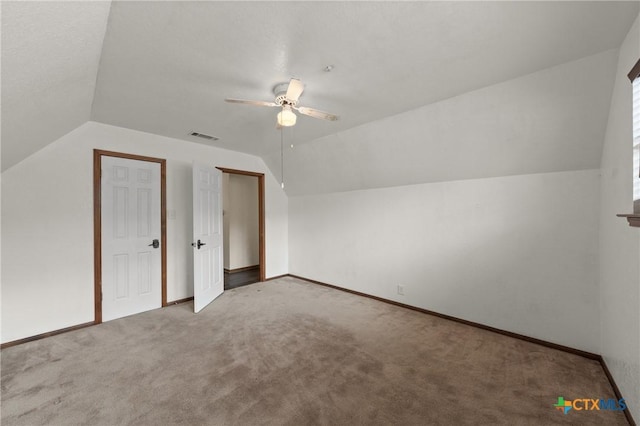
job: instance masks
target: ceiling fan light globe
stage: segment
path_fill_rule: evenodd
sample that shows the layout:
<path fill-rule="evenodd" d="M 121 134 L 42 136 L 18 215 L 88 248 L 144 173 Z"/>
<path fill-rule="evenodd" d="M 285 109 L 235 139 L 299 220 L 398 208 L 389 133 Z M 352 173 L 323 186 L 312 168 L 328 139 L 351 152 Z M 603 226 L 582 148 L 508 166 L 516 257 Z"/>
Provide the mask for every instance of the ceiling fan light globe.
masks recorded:
<path fill-rule="evenodd" d="M 289 109 L 283 109 L 282 111 L 277 114 L 277 122 L 280 126 L 284 127 L 288 127 L 293 126 L 296 124 L 297 117 L 295 113 L 294 113 Z"/>

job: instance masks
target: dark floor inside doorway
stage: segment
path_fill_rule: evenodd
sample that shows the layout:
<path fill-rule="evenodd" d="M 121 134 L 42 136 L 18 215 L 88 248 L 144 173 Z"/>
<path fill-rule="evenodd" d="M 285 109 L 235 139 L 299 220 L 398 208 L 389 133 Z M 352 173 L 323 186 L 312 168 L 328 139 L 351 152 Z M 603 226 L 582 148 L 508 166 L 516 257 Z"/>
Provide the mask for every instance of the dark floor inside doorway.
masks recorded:
<path fill-rule="evenodd" d="M 224 278 L 224 289 L 227 290 L 255 283 L 260 281 L 260 270 L 258 265 L 249 269 L 245 269 L 240 271 L 234 272 L 227 272 L 225 269 Z"/>

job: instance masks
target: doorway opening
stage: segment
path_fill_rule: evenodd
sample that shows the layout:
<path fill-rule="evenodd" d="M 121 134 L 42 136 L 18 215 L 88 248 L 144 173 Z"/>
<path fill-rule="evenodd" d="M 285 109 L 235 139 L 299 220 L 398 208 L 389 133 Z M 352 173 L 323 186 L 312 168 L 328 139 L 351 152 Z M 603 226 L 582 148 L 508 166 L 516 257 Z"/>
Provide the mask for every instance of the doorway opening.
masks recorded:
<path fill-rule="evenodd" d="M 258 282 L 265 281 L 265 242 L 264 193 L 264 174 L 218 167 L 223 173 L 223 215 L 224 237 L 224 289 L 226 290 Z"/>

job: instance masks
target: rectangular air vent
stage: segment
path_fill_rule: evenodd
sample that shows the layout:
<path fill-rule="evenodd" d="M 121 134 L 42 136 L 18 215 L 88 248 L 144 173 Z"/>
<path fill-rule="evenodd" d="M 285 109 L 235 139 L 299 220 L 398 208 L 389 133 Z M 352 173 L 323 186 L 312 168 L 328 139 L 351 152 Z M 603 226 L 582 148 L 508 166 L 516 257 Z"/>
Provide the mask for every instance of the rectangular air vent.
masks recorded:
<path fill-rule="evenodd" d="M 190 135 L 193 136 L 209 140 L 217 141 L 220 138 L 213 136 L 196 132 L 191 132 Z"/>

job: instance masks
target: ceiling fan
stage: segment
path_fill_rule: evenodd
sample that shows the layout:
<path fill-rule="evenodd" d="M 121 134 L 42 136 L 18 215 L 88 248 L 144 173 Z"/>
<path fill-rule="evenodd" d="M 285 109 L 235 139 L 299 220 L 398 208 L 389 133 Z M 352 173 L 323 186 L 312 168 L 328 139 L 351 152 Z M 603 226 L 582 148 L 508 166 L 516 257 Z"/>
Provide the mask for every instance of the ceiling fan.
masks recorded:
<path fill-rule="evenodd" d="M 275 86 L 273 90 L 275 97 L 275 102 L 245 100 L 228 98 L 224 101 L 231 103 L 236 103 L 260 106 L 275 107 L 280 107 L 282 110 L 278 113 L 277 118 L 278 127 L 287 127 L 295 125 L 297 117 L 293 111 L 315 118 L 332 121 L 336 121 L 339 116 L 315 109 L 302 106 L 298 106 L 298 101 L 304 89 L 303 83 L 298 79 L 292 78 L 289 83 L 282 83 Z"/>

